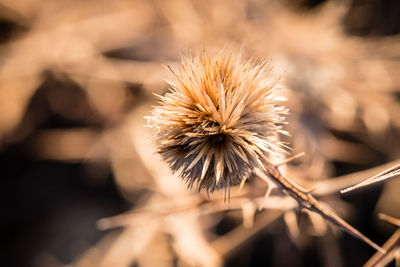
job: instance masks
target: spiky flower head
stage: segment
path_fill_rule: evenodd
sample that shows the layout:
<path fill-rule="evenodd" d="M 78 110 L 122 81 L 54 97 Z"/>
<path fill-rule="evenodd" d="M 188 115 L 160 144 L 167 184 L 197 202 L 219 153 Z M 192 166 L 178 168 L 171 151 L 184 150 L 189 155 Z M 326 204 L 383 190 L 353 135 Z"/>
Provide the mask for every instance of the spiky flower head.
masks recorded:
<path fill-rule="evenodd" d="M 279 79 L 268 64 L 259 60 L 243 60 L 241 55 L 236 56 L 222 52 L 212 56 L 203 52 L 193 55 L 183 56 L 179 74 L 172 71 L 174 78 L 170 83 L 170 90 L 163 96 L 159 96 L 159 105 L 154 107 L 151 116 L 147 117 L 148 125 L 155 130 L 156 142 L 158 152 L 169 164 L 173 171 L 178 171 L 181 177 L 188 182 L 190 188 L 196 183 L 199 190 L 206 189 L 208 193 L 223 187 L 227 188 L 253 176 L 256 169 L 263 169 L 265 165 L 269 163 L 271 157 L 279 154 L 282 149 L 282 144 L 279 140 L 278 133 L 282 132 L 281 127 L 287 110 L 283 107 L 276 105 L 276 101 L 283 99 L 277 96 L 276 89 L 280 87 Z"/>

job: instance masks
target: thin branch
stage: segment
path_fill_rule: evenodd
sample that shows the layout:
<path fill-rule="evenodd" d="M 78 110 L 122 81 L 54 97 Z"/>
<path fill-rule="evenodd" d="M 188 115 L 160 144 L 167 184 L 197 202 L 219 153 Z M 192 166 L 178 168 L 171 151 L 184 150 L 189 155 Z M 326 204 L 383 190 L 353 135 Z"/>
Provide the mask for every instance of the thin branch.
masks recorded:
<path fill-rule="evenodd" d="M 280 171 L 274 166 L 270 165 L 271 166 L 267 166 L 267 175 L 271 178 L 278 188 L 284 191 L 292 197 L 299 203 L 300 207 L 315 212 L 319 214 L 328 221 L 344 230 L 344 231 L 366 243 L 381 253 L 386 253 L 385 249 L 382 248 L 376 244 L 356 229 L 346 222 L 333 212 L 326 208 L 322 206 L 320 202 L 315 199 L 310 193 L 303 189 L 299 186 L 288 179 L 281 175 Z"/>
<path fill-rule="evenodd" d="M 387 254 L 383 254 L 379 252 L 377 252 L 365 263 L 364 267 L 381 266 L 385 266 L 385 263 L 388 263 L 395 258 L 396 254 L 397 247 L 399 246 L 400 242 L 400 229 L 399 229 L 395 231 L 395 232 L 382 247 L 387 251 Z"/>
<path fill-rule="evenodd" d="M 380 219 L 385 221 L 395 226 L 400 227 L 400 219 L 395 218 L 385 214 L 381 213 L 379 214 L 378 215 L 378 216 Z"/>
<path fill-rule="evenodd" d="M 337 177 L 327 179 L 314 183 L 313 186 L 317 189 L 314 191 L 314 195 L 319 196 L 325 196 L 336 192 L 344 188 L 349 187 L 353 184 L 359 183 L 363 180 L 363 177 L 371 176 L 375 173 L 380 172 L 398 163 L 398 160 L 392 161 L 382 165 L 357 172 Z"/>
<path fill-rule="evenodd" d="M 345 193 L 374 184 L 394 177 L 400 175 L 400 163 L 397 163 L 397 164 L 379 173 L 374 176 L 367 179 L 363 181 L 362 182 L 350 187 L 340 191 L 342 192 L 340 193 Z"/>

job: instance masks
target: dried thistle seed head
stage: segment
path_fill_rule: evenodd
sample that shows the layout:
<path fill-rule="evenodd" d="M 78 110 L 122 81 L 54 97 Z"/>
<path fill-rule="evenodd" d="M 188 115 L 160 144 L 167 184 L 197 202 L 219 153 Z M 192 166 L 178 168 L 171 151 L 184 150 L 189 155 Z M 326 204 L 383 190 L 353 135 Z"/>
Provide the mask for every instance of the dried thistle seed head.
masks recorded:
<path fill-rule="evenodd" d="M 209 192 L 223 187 L 227 188 L 253 176 L 255 170 L 268 163 L 271 156 L 277 155 L 284 150 L 278 136 L 278 132 L 285 133 L 280 129 L 287 111 L 283 106 L 276 106 L 275 101 L 283 99 L 276 96 L 275 90 L 279 87 L 279 79 L 273 72 L 266 62 L 242 60 L 241 56 L 219 53 L 213 57 L 203 53 L 199 53 L 193 56 L 183 56 L 179 74 L 174 73 L 174 79 L 170 83 L 171 89 L 163 96 L 159 96 L 159 105 L 154 107 L 151 116 L 147 117 L 149 126 L 156 131 L 156 143 L 158 151 L 169 164 L 173 171 L 179 171 L 181 177 L 188 182 L 190 188 L 195 182 L 200 190 L 205 188 Z"/>

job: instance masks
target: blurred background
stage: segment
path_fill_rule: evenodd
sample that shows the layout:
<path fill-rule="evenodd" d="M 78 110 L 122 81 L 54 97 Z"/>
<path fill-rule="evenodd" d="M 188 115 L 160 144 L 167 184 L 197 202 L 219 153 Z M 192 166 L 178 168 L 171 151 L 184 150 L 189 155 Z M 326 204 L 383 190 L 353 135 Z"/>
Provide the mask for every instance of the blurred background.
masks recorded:
<path fill-rule="evenodd" d="M 287 128 L 291 135 L 288 139 L 294 154 L 306 151 L 306 156 L 289 164 L 285 171 L 300 184 L 308 188 L 316 187 L 315 196 L 332 207 L 340 216 L 380 245 L 396 231 L 395 227 L 377 219 L 380 212 L 400 218 L 400 178 L 340 196 L 339 190 L 369 177 L 400 157 L 400 2 L 395 0 L 335 1 L 313 0 L 205 0 L 0 0 L 0 197 L 1 201 L 0 240 L 0 265 L 39 267 L 68 266 L 361 266 L 371 258 L 375 251 L 312 214 L 302 213 L 299 225 L 293 201 L 276 191 L 258 212 L 266 186 L 260 181 L 251 181 L 241 192 L 233 188 L 231 203 L 224 203 L 222 194 L 217 193 L 209 197 L 187 190 L 184 185 L 155 154 L 144 118 L 155 103 L 153 93 L 163 94 L 168 88 L 165 80 L 172 76 L 163 64 L 177 70 L 180 53 L 197 49 L 243 51 L 245 57 L 267 59 L 285 77 L 287 104 L 291 111 Z M 394 267 L 395 252 L 387 262 Z"/>

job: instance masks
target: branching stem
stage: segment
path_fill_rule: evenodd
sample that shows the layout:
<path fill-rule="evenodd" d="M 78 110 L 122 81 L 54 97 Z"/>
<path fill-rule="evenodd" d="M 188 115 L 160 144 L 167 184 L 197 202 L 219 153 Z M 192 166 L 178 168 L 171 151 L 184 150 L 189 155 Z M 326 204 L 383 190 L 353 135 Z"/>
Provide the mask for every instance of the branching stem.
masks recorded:
<path fill-rule="evenodd" d="M 278 188 L 285 192 L 292 197 L 299 203 L 300 207 L 316 213 L 320 215 L 325 219 L 335 225 L 339 227 L 346 232 L 355 237 L 366 243 L 378 251 L 382 253 L 386 253 L 386 250 L 379 246 L 364 235 L 352 226 L 342 219 L 332 211 L 327 208 L 322 206 L 320 202 L 313 197 L 311 193 L 308 192 L 295 183 L 284 177 L 276 166 L 270 165 L 266 167 L 267 175 L 271 178 Z"/>

